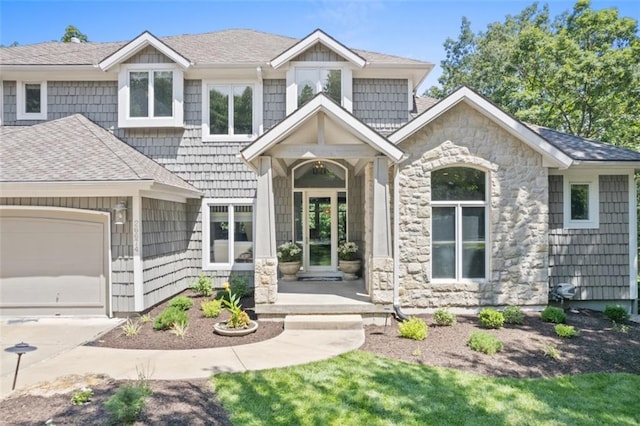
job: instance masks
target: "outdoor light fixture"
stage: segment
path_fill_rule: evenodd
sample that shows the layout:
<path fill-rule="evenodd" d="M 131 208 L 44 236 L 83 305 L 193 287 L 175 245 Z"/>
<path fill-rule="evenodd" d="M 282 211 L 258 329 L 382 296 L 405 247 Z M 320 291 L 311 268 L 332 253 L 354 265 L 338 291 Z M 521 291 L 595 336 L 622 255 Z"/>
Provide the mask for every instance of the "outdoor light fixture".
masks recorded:
<path fill-rule="evenodd" d="M 324 163 L 321 161 L 315 161 L 313 167 L 313 174 L 317 175 L 318 174 L 325 174 L 327 173 L 327 169 L 325 167 Z"/>
<path fill-rule="evenodd" d="M 126 214 L 127 207 L 126 206 L 126 202 L 122 201 L 119 201 L 113 209 L 115 213 L 115 219 L 114 221 L 115 225 L 124 225 L 126 222 L 127 217 Z"/>
<path fill-rule="evenodd" d="M 18 358 L 13 381 L 12 390 L 15 390 L 16 382 L 20 364 L 21 356 L 26 353 L 34 351 L 38 348 L 34 346 L 31 346 L 25 342 L 21 342 L 11 347 L 5 349 L 6 352 L 12 353 L 16 353 L 18 356 Z"/>

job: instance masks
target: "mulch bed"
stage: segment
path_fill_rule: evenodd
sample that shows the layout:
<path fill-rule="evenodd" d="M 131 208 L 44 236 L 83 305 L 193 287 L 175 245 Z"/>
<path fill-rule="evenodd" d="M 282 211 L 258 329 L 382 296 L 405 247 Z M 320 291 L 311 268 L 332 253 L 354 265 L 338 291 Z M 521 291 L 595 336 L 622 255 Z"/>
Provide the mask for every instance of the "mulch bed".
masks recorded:
<path fill-rule="evenodd" d="M 554 324 L 542 323 L 538 313 L 527 313 L 524 326 L 507 326 L 499 330 L 484 330 L 480 328 L 476 317 L 460 316 L 456 325 L 449 327 L 434 326 L 432 315 L 420 316 L 430 325 L 427 340 L 416 341 L 399 337 L 395 321 L 390 321 L 388 326 L 365 326 L 366 341 L 361 349 L 379 355 L 414 363 L 458 369 L 482 375 L 523 378 L 598 372 L 623 372 L 640 374 L 640 324 L 629 323 L 627 333 L 617 332 L 601 313 L 582 309 L 577 313 L 568 312 L 567 323 L 576 327 L 582 334 L 572 339 L 563 339 L 555 335 Z M 91 386 L 95 393 L 94 401 L 86 406 L 74 406 L 70 404 L 71 390 L 82 386 L 82 382 L 66 382 L 64 386 L 54 383 L 26 390 L 0 401 L 0 412 L 5 423 L 19 425 L 42 424 L 52 418 L 55 424 L 106 424 L 109 414 L 103 409 L 103 402 L 126 382 L 103 378 Z M 205 380 L 180 381 L 160 381 L 150 380 L 153 393 L 147 401 L 144 415 L 137 424 L 208 425 L 227 425 L 231 422 L 220 406 L 213 391 Z M 168 332 L 158 333 L 146 329 L 139 335 L 141 339 L 126 338 L 116 329 L 102 337 L 94 344 L 114 347 L 148 349 L 180 349 L 224 346 L 249 343 L 270 338 L 283 331 L 280 323 L 261 322 L 258 331 L 247 338 L 223 338 L 212 333 L 213 319 L 199 324 L 198 310 L 192 308 L 191 326 L 184 340 Z M 504 345 L 503 352 L 490 356 L 472 351 L 466 344 L 471 332 L 483 330 L 496 336 Z M 559 351 L 560 359 L 554 359 L 544 355 L 544 348 L 554 347 Z M 64 383 L 65 377 L 58 381 Z"/>

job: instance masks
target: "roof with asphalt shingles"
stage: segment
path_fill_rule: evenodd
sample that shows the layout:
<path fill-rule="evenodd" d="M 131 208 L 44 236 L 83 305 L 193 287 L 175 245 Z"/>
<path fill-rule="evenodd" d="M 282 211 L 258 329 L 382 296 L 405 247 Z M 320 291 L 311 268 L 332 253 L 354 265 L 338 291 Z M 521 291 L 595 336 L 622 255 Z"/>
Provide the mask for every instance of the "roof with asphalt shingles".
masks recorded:
<path fill-rule="evenodd" d="M 133 148 L 109 132 L 80 114 L 76 114 L 67 117 L 26 127 L 2 126 L 0 133 L 0 182 L 59 182 L 82 181 L 86 182 L 125 181 L 151 181 L 184 190 L 199 191 L 193 186 Z"/>
<path fill-rule="evenodd" d="M 246 29 L 233 29 L 200 34 L 157 37 L 162 41 L 182 55 L 196 64 L 243 64 L 266 63 L 299 41 L 298 39 Z M 5 65 L 97 65 L 100 61 L 128 43 L 124 42 L 94 43 L 72 43 L 52 42 L 21 46 L 0 48 L 0 64 Z M 368 51 L 351 49 L 371 63 L 377 64 L 418 65 L 426 65 L 431 63 Z"/>

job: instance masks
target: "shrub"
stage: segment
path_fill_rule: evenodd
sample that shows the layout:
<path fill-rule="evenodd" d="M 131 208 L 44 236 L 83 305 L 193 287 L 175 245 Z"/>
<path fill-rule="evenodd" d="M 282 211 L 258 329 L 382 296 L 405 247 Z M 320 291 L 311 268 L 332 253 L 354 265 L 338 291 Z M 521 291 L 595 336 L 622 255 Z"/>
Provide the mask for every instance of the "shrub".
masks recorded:
<path fill-rule="evenodd" d="M 213 293 L 213 286 L 211 278 L 202 274 L 200 274 L 199 278 L 193 282 L 190 288 L 196 293 L 201 296 L 208 297 Z"/>
<path fill-rule="evenodd" d="M 484 353 L 490 355 L 492 355 L 502 350 L 504 345 L 494 336 L 488 333 L 484 332 L 473 332 L 470 337 L 468 341 L 468 345 L 472 350 Z"/>
<path fill-rule="evenodd" d="M 408 338 L 416 340 L 424 340 L 427 336 L 428 331 L 428 327 L 426 323 L 422 319 L 415 317 L 411 317 L 410 319 L 399 324 L 399 332 L 402 337 Z"/>
<path fill-rule="evenodd" d="M 555 331 L 558 336 L 565 338 L 570 338 L 575 337 L 580 335 L 579 331 L 575 330 L 574 326 L 567 325 L 563 324 L 557 324 L 555 327 Z"/>
<path fill-rule="evenodd" d="M 94 395 L 92 389 L 85 387 L 81 388 L 81 389 L 74 391 L 72 395 L 71 402 L 74 405 L 84 405 L 90 402 Z"/>
<path fill-rule="evenodd" d="M 434 320 L 437 325 L 442 326 L 451 326 L 457 323 L 456 316 L 454 313 L 450 312 L 446 309 L 442 308 L 437 310 L 434 314 Z"/>
<path fill-rule="evenodd" d="M 152 321 L 152 317 L 148 314 L 142 314 L 140 317 L 141 322 L 144 324 L 148 323 Z"/>
<path fill-rule="evenodd" d="M 549 357 L 555 359 L 560 359 L 560 351 L 554 346 L 546 346 L 543 348 L 543 352 L 546 357 Z"/>
<path fill-rule="evenodd" d="M 483 308 L 480 312 L 478 317 L 480 322 L 483 327 L 487 328 L 498 329 L 504 326 L 504 317 L 502 313 L 492 308 Z"/>
<path fill-rule="evenodd" d="M 604 311 L 604 315 L 610 320 L 617 323 L 623 323 L 629 320 L 630 316 L 626 309 L 620 306 L 606 305 Z"/>
<path fill-rule="evenodd" d="M 135 385 L 126 385 L 118 389 L 104 404 L 105 409 L 111 414 L 114 419 L 116 424 L 124 424 L 129 425 L 134 424 L 144 409 L 146 399 L 151 393 L 150 388 L 145 384 L 139 383 Z"/>
<path fill-rule="evenodd" d="M 168 307 L 159 314 L 156 318 L 153 326 L 154 330 L 166 330 L 171 328 L 174 324 L 179 323 L 188 323 L 188 317 L 186 312 L 176 307 Z"/>
<path fill-rule="evenodd" d="M 193 300 L 190 298 L 186 296 L 177 296 L 170 300 L 168 304 L 168 307 L 173 307 L 183 311 L 187 311 L 191 308 L 193 304 Z"/>
<path fill-rule="evenodd" d="M 138 334 L 142 326 L 141 322 L 135 321 L 130 320 L 132 319 L 127 319 L 126 321 L 121 327 L 125 335 L 125 336 L 130 337 L 134 336 Z"/>
<path fill-rule="evenodd" d="M 503 311 L 504 321 L 508 324 L 518 324 L 520 325 L 524 323 L 524 314 L 519 306 L 507 306 Z"/>
<path fill-rule="evenodd" d="M 249 281 L 249 276 L 245 274 L 232 274 L 229 278 L 229 282 L 228 284 L 232 294 L 237 295 L 240 299 L 251 294 L 252 290 L 248 285 Z M 225 288 L 217 292 L 216 299 L 221 299 L 229 301 L 229 294 Z"/>
<path fill-rule="evenodd" d="M 179 337 L 183 338 L 183 340 L 187 332 L 189 327 L 189 323 L 187 322 L 176 322 L 178 323 L 174 323 L 169 331 Z"/>
<path fill-rule="evenodd" d="M 563 309 L 555 307 L 547 306 L 541 313 L 541 319 L 546 322 L 550 322 L 558 324 L 566 322 L 566 315 Z"/>
<path fill-rule="evenodd" d="M 203 301 L 201 304 L 201 309 L 205 317 L 209 318 L 213 318 L 217 317 L 220 313 L 222 309 L 222 300 L 214 299 L 215 300 Z"/>
<path fill-rule="evenodd" d="M 614 321 L 612 321 L 612 328 L 613 330 L 621 333 L 625 333 L 625 334 L 629 332 L 629 326 L 625 324 L 619 324 Z"/>

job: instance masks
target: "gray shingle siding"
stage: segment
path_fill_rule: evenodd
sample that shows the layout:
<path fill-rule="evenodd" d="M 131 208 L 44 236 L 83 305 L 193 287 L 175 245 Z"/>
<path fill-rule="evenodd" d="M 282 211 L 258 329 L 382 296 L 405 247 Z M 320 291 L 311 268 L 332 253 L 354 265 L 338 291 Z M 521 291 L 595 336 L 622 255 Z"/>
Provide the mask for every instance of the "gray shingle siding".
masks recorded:
<path fill-rule="evenodd" d="M 404 79 L 353 79 L 353 115 L 358 118 L 379 132 L 384 134 L 389 133 L 399 128 L 409 120 L 408 95 L 408 81 Z"/>
<path fill-rule="evenodd" d="M 549 213 L 550 285 L 565 282 L 578 286 L 576 300 L 608 300 L 629 298 L 629 231 L 628 200 L 628 175 L 608 175 L 599 177 L 599 209 L 600 227 L 596 229 L 563 229 L 563 176 L 549 176 L 550 200 Z"/>
<path fill-rule="evenodd" d="M 148 46 L 125 61 L 125 63 L 141 63 L 145 64 L 166 63 L 173 63 L 173 61 L 153 47 L 152 46 Z"/>
<path fill-rule="evenodd" d="M 272 127 L 286 117 L 286 80 L 274 79 L 272 80 L 263 80 L 263 126 L 265 131 Z"/>
<path fill-rule="evenodd" d="M 315 44 L 294 58 L 293 61 L 307 61 L 338 62 L 342 62 L 346 61 L 345 59 L 320 43 Z"/>

